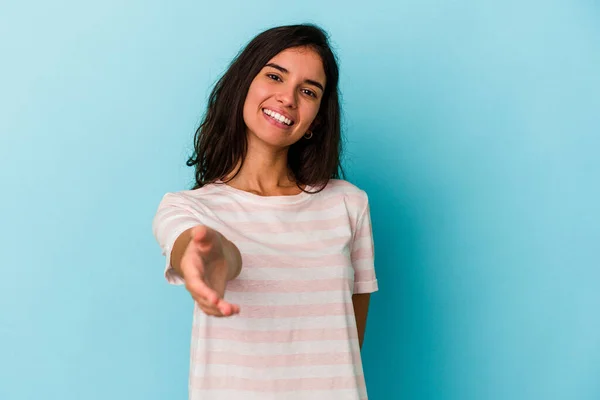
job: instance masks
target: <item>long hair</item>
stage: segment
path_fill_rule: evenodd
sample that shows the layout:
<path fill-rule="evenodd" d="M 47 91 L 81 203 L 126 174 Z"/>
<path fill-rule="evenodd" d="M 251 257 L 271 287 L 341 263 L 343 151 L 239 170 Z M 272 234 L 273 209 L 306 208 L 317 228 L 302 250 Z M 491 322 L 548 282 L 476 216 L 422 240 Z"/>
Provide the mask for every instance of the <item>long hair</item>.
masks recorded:
<path fill-rule="evenodd" d="M 312 130 L 314 134 L 310 140 L 299 140 L 288 149 L 288 165 L 298 185 L 325 186 L 328 180 L 343 177 L 344 173 L 341 166 L 342 142 L 340 120 L 340 109 L 338 88 L 339 72 L 336 58 L 330 47 L 327 34 L 319 27 L 309 24 L 301 24 L 271 28 L 261 33 L 249 42 L 245 48 L 236 56 L 223 76 L 218 80 L 209 97 L 206 113 L 194 136 L 194 152 L 186 164 L 195 168 L 195 189 L 224 178 L 232 172 L 239 162 L 243 164 L 247 151 L 247 138 L 246 127 L 243 117 L 243 109 L 247 93 L 254 78 L 273 57 L 288 48 L 301 47 L 309 47 L 320 56 L 326 76 L 326 85 L 318 113 Z"/>

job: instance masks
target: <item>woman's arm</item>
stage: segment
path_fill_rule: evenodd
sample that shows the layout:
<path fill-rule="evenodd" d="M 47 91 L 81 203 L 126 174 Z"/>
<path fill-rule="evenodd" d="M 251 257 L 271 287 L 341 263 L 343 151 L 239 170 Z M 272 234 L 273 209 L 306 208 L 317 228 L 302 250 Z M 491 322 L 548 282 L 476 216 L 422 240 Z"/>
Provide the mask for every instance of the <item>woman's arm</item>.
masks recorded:
<path fill-rule="evenodd" d="M 363 342 L 365 333 L 367 318 L 368 311 L 370 298 L 370 293 L 362 293 L 360 294 L 354 294 L 352 298 L 354 310 L 358 333 L 359 343 L 361 350 Z"/>

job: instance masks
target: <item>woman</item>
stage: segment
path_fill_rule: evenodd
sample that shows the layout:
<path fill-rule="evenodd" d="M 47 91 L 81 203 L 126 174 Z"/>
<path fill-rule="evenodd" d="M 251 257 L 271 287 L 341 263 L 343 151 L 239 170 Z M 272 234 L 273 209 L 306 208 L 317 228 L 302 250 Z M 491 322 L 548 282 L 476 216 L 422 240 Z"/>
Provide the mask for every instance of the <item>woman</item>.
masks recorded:
<path fill-rule="evenodd" d="M 313 24 L 272 28 L 255 37 L 237 57 L 212 91 L 205 117 L 195 135 L 195 151 L 187 165 L 195 167 L 195 189 L 165 194 L 153 222 L 153 232 L 167 259 L 165 276 L 171 284 L 184 284 L 195 301 L 189 387 L 191 399 L 213 400 L 218 399 L 367 399 L 360 354 L 367 316 L 369 293 L 378 290 L 373 264 L 373 246 L 367 193 L 340 178 L 341 138 L 337 64 L 324 32 Z"/>

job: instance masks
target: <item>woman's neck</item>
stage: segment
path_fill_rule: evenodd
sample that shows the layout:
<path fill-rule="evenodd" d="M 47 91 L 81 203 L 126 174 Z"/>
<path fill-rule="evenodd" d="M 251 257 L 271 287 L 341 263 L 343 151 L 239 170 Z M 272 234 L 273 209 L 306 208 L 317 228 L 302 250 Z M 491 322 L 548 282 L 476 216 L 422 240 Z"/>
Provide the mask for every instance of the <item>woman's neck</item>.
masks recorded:
<path fill-rule="evenodd" d="M 277 152 L 265 152 L 249 151 L 242 166 L 240 160 L 234 170 L 227 177 L 223 179 L 229 185 L 238 189 L 264 196 L 292 195 L 301 193 L 287 164 L 287 149 Z"/>

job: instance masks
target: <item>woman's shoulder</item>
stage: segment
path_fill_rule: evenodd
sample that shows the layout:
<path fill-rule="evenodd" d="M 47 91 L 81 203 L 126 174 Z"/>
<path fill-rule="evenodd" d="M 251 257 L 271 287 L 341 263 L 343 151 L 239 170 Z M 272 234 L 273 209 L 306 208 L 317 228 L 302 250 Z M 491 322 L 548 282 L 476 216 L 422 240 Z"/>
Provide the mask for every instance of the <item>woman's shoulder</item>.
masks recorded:
<path fill-rule="evenodd" d="M 324 190 L 335 194 L 367 198 L 367 192 L 354 184 L 348 181 L 340 179 L 330 179 L 327 184 Z"/>
<path fill-rule="evenodd" d="M 162 202 L 179 203 L 194 203 L 194 204 L 219 201 L 223 197 L 215 187 L 211 184 L 199 188 L 168 192 L 164 194 Z"/>
<path fill-rule="evenodd" d="M 363 209 L 368 205 L 369 201 L 367 192 L 356 185 L 348 181 L 340 179 L 330 179 L 325 187 L 322 191 L 323 197 L 330 199 L 334 198 L 347 204 L 347 206 L 351 206 Z"/>

